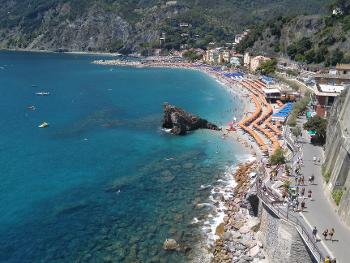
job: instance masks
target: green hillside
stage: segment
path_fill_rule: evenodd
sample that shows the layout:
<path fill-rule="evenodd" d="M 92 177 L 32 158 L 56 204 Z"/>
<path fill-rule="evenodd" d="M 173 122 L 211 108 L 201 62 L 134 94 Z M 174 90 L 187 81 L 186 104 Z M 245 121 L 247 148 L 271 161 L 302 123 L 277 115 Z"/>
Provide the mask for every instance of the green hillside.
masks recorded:
<path fill-rule="evenodd" d="M 252 34 L 239 45 L 238 49 L 242 52 L 249 50 L 255 53 L 263 53 L 276 56 L 285 55 L 289 56 L 291 59 L 309 64 L 323 64 L 327 66 L 334 65 L 338 63 L 350 63 L 350 0 L 337 0 L 329 6 L 328 14 L 324 15 L 312 16 L 280 17 L 276 18 L 264 23 L 261 23 L 252 27 Z M 340 12 L 335 11 L 340 9 Z"/>
<path fill-rule="evenodd" d="M 287 9 L 289 15 L 322 13 L 326 11 L 324 7 L 328 0 L 298 0 L 200 0 L 187 1 L 183 0 L 174 1 L 152 0 L 14 0 L 0 0 L 0 47 L 7 48 L 42 49 L 57 49 L 103 51 L 114 51 L 119 50 L 127 52 L 157 47 L 159 43 L 159 37 L 162 32 L 166 33 L 167 40 L 164 48 L 179 48 L 180 44 L 202 47 L 213 41 L 218 42 L 232 41 L 233 34 L 240 32 L 244 27 L 284 15 Z M 191 23 L 187 37 L 178 37 L 184 32 L 177 27 L 180 22 Z"/>

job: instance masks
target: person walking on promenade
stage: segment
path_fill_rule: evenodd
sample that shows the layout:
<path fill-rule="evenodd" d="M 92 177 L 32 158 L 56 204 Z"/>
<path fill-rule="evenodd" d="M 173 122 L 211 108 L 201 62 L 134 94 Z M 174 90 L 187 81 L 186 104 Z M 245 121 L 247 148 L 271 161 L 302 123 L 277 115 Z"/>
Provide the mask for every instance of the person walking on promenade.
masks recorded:
<path fill-rule="evenodd" d="M 299 184 L 304 185 L 305 185 L 305 180 L 304 182 L 305 179 L 303 175 L 301 178 L 301 183 Z"/>
<path fill-rule="evenodd" d="M 325 263 L 331 263 L 330 260 L 329 256 L 326 256 L 324 262 Z"/>
<path fill-rule="evenodd" d="M 327 240 L 328 233 L 328 229 L 324 230 L 325 231 L 321 234 L 323 235 L 325 240 Z"/>
<path fill-rule="evenodd" d="M 317 240 L 317 233 L 318 231 L 315 225 L 314 228 L 312 232 L 313 235 L 316 243 Z"/>
<path fill-rule="evenodd" d="M 303 198 L 305 194 L 305 190 L 304 186 L 301 190 L 301 195 Z"/>
<path fill-rule="evenodd" d="M 330 238 L 331 241 L 333 241 L 333 237 L 335 233 L 335 229 L 333 227 L 329 232 L 328 234 Z"/>
<path fill-rule="evenodd" d="M 314 175 L 311 175 L 309 178 L 309 184 L 313 184 L 314 182 Z"/>
<path fill-rule="evenodd" d="M 331 261 L 331 263 L 336 263 L 336 258 L 333 258 Z"/>
<path fill-rule="evenodd" d="M 310 200 L 310 201 L 314 200 L 312 198 L 312 192 L 311 188 L 308 192 L 308 197 Z"/>
<path fill-rule="evenodd" d="M 301 211 L 303 212 L 305 208 L 305 200 L 303 199 L 301 203 Z"/>

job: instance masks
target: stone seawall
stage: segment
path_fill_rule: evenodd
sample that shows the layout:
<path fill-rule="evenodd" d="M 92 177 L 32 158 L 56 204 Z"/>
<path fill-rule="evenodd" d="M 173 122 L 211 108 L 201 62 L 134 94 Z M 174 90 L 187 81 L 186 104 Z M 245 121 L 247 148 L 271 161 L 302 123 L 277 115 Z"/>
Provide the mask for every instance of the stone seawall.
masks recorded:
<path fill-rule="evenodd" d="M 333 106 L 328 120 L 327 137 L 325 156 L 325 161 L 323 169 L 323 172 L 329 179 L 327 187 L 330 193 L 337 191 L 343 192 L 338 209 L 338 213 L 343 221 L 350 227 L 350 147 L 350 92 L 347 91 L 338 96 L 336 101 Z"/>
<path fill-rule="evenodd" d="M 281 220 L 267 207 L 264 204 L 260 203 L 260 208 L 259 210 L 261 223 L 259 233 L 259 240 L 263 243 L 264 250 L 270 263 L 310 263 L 314 262 L 307 249 L 301 237 L 295 227 L 291 224 L 283 220 Z"/>

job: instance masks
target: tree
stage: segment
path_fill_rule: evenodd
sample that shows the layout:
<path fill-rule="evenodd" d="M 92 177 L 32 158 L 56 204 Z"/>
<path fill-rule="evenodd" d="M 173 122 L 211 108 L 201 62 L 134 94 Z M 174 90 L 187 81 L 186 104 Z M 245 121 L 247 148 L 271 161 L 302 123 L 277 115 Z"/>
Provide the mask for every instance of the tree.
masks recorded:
<path fill-rule="evenodd" d="M 310 39 L 306 37 L 304 37 L 299 40 L 288 46 L 287 50 L 287 54 L 293 59 L 298 58 L 299 61 L 304 61 L 305 59 L 304 55 L 305 55 L 306 52 L 312 48 L 312 43 Z"/>
<path fill-rule="evenodd" d="M 258 68 L 257 71 L 258 71 L 263 74 L 270 74 L 275 72 L 276 70 L 277 65 L 277 61 L 276 59 L 272 59 L 267 61 L 266 61 L 261 64 Z"/>
<path fill-rule="evenodd" d="M 270 163 L 273 165 L 284 164 L 285 162 L 285 158 L 283 150 L 280 148 L 279 148 L 273 153 L 274 154 L 270 156 Z"/>
<path fill-rule="evenodd" d="M 188 50 L 183 53 L 183 57 L 187 60 L 191 62 L 193 62 L 202 58 L 202 54 L 198 54 L 196 51 L 192 50 Z"/>
<path fill-rule="evenodd" d="M 326 140 L 327 122 L 327 120 L 322 118 L 318 116 L 315 116 L 311 118 L 303 125 L 304 129 L 308 130 L 312 130 L 316 132 L 316 134 L 313 138 L 312 141 L 316 143 L 324 144 Z"/>
<path fill-rule="evenodd" d="M 293 127 L 291 130 L 292 134 L 297 138 L 302 135 L 302 132 L 300 126 L 295 126 L 297 127 Z"/>

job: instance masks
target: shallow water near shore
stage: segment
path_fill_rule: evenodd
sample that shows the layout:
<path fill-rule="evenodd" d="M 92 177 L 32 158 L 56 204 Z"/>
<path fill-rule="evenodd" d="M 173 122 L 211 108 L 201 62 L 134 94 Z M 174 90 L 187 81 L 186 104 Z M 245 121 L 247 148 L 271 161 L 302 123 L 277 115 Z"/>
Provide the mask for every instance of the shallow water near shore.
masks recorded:
<path fill-rule="evenodd" d="M 212 78 L 198 71 L 176 69 L 124 68 L 99 66 L 89 63 L 98 57 L 90 56 L 12 52 L 0 52 L 0 181 L 0 262 L 186 262 L 195 256 L 194 246 L 203 236 L 201 224 L 212 211 L 206 205 L 197 205 L 210 202 L 209 197 L 216 182 L 246 154 L 242 147 L 231 139 L 223 139 L 220 133 L 204 130 L 182 137 L 171 136 L 160 129 L 163 102 L 167 101 L 220 125 L 230 122 L 233 116 L 239 117 L 243 108 L 238 97 L 234 98 Z M 171 253 L 163 251 L 162 244 L 166 238 L 174 238 L 182 245 L 193 249 Z M 37 126 L 44 121 L 49 122 L 49 128 L 40 130 Z M 50 96 L 36 96 L 35 92 L 50 91 Z M 26 109 L 28 105 L 35 105 L 35 110 Z M 199 219 L 199 223 L 193 224 L 193 218 Z"/>

